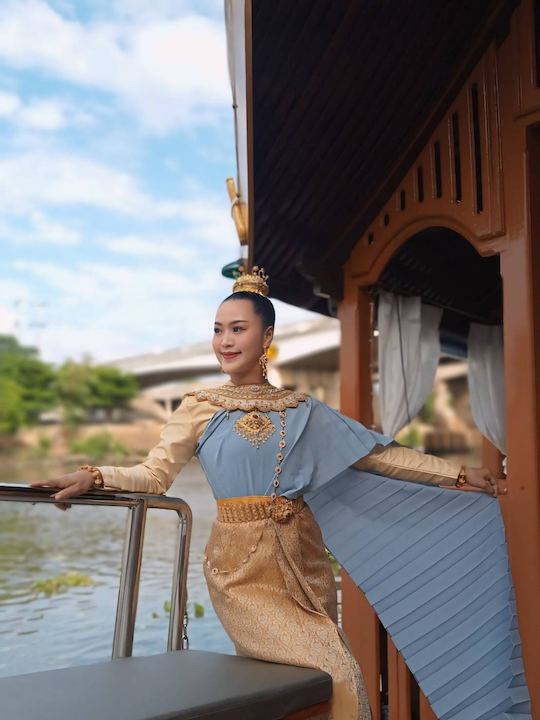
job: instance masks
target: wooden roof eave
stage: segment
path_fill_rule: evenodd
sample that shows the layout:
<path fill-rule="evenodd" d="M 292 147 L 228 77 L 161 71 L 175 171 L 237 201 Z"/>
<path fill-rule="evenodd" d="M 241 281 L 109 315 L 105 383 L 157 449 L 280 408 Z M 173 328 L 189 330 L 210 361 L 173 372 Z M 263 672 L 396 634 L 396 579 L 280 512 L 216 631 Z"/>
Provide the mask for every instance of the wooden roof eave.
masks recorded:
<path fill-rule="evenodd" d="M 304 193 L 298 202 L 287 199 L 300 190 L 289 186 L 302 168 L 288 159 L 287 147 L 293 157 L 298 138 L 291 130 L 289 142 L 282 148 L 284 135 L 274 137 L 275 130 L 287 131 L 288 117 L 276 113 L 275 101 L 285 98 L 289 105 L 296 92 L 304 105 L 306 86 L 297 87 L 290 74 L 277 72 L 281 66 L 272 67 L 272 51 L 276 52 L 275 63 L 292 53 L 303 52 L 301 41 L 286 28 L 292 21 L 289 5 L 285 2 L 252 8 L 251 0 L 225 0 L 233 16 L 228 24 L 227 33 L 230 54 L 236 63 L 245 63 L 243 79 L 235 64 L 235 128 L 238 158 L 239 187 L 247 203 L 249 260 L 263 265 L 273 281 L 272 296 L 293 304 L 322 312 L 328 312 L 325 296 L 340 299 L 341 267 L 355 242 L 383 204 L 449 104 L 469 71 L 489 41 L 497 41 L 507 32 L 507 23 L 516 0 L 492 0 L 486 2 L 481 24 L 453 65 L 453 78 L 418 118 L 414 131 L 401 138 L 391 162 L 386 164 L 384 177 L 379 177 L 364 194 L 358 191 L 359 202 L 342 205 L 348 212 L 344 216 L 331 193 L 337 191 L 324 173 L 312 173 L 300 192 Z M 329 185 L 330 192 L 323 192 L 326 216 L 336 221 L 330 229 L 318 224 L 318 220 L 306 225 L 312 214 L 302 216 L 302 202 L 309 207 L 318 201 L 315 183 Z M 371 147 L 362 148 L 358 144 L 341 154 L 350 161 L 352 154 L 371 153 Z M 328 63 L 334 43 L 332 39 L 324 48 L 324 62 Z M 293 173 L 280 182 L 278 166 Z M 264 28 L 265 37 L 262 49 L 259 25 Z M 263 113 L 256 103 L 265 100 L 265 108 Z M 261 16 L 258 20 L 251 14 L 256 8 Z M 341 26 L 340 32 L 348 32 L 346 24 Z M 358 7 L 342 2 L 344 8 Z M 309 33 L 317 32 L 312 22 Z M 306 2 L 305 8 L 318 7 Z M 297 66 L 293 64 L 290 69 L 295 73 Z M 321 8 L 334 8 L 322 3 Z"/>

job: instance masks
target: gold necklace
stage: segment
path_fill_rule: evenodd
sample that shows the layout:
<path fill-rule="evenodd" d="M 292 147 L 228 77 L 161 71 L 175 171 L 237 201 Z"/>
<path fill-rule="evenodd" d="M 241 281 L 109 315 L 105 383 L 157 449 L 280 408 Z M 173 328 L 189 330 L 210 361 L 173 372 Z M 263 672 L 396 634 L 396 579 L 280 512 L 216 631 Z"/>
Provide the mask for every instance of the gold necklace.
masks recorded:
<path fill-rule="evenodd" d="M 283 451 L 286 446 L 286 408 L 297 407 L 299 403 L 308 399 L 309 395 L 296 391 L 283 388 L 277 388 L 269 383 L 238 385 L 229 382 L 219 387 L 191 391 L 186 395 L 193 395 L 199 402 L 204 400 L 227 409 L 227 414 L 232 410 L 244 410 L 247 414 L 236 420 L 234 428 L 236 432 L 247 440 L 258 449 L 275 431 L 275 427 L 270 419 L 264 413 L 271 411 L 279 412 L 280 424 L 278 449 L 272 482 L 273 490 L 270 496 L 274 502 L 277 497 L 277 490 L 280 485 L 280 478 L 284 456 Z"/>
<path fill-rule="evenodd" d="M 280 411 L 290 407 L 297 407 L 299 403 L 306 400 L 309 396 L 304 393 L 284 388 L 278 388 L 268 383 L 258 384 L 236 385 L 230 383 L 214 388 L 203 389 L 186 393 L 194 396 L 199 401 L 205 400 L 228 410 L 243 410 L 247 412 L 258 410 L 262 412 Z"/>

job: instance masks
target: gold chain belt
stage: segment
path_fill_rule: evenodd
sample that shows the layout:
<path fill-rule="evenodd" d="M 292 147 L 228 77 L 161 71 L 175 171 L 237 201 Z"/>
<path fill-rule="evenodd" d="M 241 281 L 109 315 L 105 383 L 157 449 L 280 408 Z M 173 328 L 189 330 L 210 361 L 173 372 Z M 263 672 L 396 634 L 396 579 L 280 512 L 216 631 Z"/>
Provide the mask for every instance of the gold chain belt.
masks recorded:
<path fill-rule="evenodd" d="M 270 518 L 279 522 L 284 522 L 292 515 L 301 511 L 306 504 L 302 496 L 292 499 L 281 496 L 274 497 L 268 496 L 244 496 L 240 497 L 217 499 L 217 519 L 222 522 L 245 522 Z"/>

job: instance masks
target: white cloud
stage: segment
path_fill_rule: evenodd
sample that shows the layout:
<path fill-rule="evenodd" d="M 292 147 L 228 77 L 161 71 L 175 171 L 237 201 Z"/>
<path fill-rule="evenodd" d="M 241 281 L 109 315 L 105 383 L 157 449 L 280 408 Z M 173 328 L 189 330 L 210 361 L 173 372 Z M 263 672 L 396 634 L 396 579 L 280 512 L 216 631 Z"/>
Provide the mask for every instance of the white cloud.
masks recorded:
<path fill-rule="evenodd" d="M 149 181 L 164 159 L 161 141 L 153 142 L 117 112 L 120 107 L 131 112 L 146 129 L 158 134 L 210 124 L 221 133 L 215 147 L 224 147 L 222 117 L 231 110 L 221 0 L 93 0 L 84 7 L 95 19 L 81 21 L 77 0 L 0 0 L 0 67 L 4 68 L 0 92 L 0 122 L 5 136 L 0 157 L 0 242 L 9 250 L 0 267 L 0 327 L 16 327 L 24 343 L 40 342 L 43 358 L 55 362 L 89 353 L 99 361 L 210 338 L 216 305 L 231 289 L 231 282 L 220 276 L 219 267 L 238 255 L 238 243 L 225 193 L 214 196 L 205 187 L 190 185 L 180 173 L 185 171 L 180 143 L 169 159 L 177 163 L 164 178 L 178 177 L 178 197 L 146 185 L 143 176 L 148 161 Z M 91 122 L 100 130 L 86 134 L 61 132 Z M 32 323 L 42 312 L 46 326 L 38 329 Z M 19 258 L 9 265 L 7 259 L 16 252 Z M 48 306 L 38 309 L 38 301 L 46 301 Z"/>
<path fill-rule="evenodd" d="M 235 252 L 239 253 L 238 240 L 227 204 L 221 199 L 208 194 L 204 197 L 181 200 L 177 203 L 178 219 L 182 226 L 181 230 L 165 234 L 161 233 L 113 235 L 101 235 L 96 238 L 97 242 L 108 251 L 130 256 L 143 257 L 167 258 L 182 263 L 193 262 L 201 258 L 204 248 L 217 249 L 229 253 L 232 260 Z"/>
<path fill-rule="evenodd" d="M 0 91 L 0 117 L 5 118 L 9 118 L 13 117 L 16 112 L 19 108 L 21 104 L 19 97 L 15 94 L 7 92 Z"/>
<path fill-rule="evenodd" d="M 218 300 L 226 294 L 229 288 L 229 281 L 219 277 L 213 269 L 195 272 L 191 266 L 190 272 L 146 267 L 130 267 L 83 261 L 73 268 L 64 268 L 50 262 L 18 260 L 12 266 L 31 280 L 36 279 L 47 286 L 47 295 L 54 298 L 48 306 L 47 325 L 40 333 L 40 344 L 44 358 L 53 362 L 60 362 L 67 356 L 80 358 L 89 351 L 97 361 L 103 361 L 160 348 L 172 347 L 206 337 L 211 338 L 211 325 Z"/>
<path fill-rule="evenodd" d="M 15 312 L 11 309 L 5 306 L 0 305 L 0 334 L 15 334 L 17 327 L 17 316 Z"/>
<path fill-rule="evenodd" d="M 147 128 L 155 132 L 166 132 L 176 128 L 216 123 L 231 101 L 227 70 L 225 38 L 222 22 L 193 14 L 167 19 L 150 19 L 146 22 L 95 22 L 86 24 L 64 17 L 41 0 L 10 0 L 0 6 L 0 59 L 13 68 L 39 69 L 55 77 L 110 93 L 135 114 Z"/>
<path fill-rule="evenodd" d="M 65 108 L 59 103 L 52 100 L 36 100 L 25 107 L 21 108 L 17 114 L 19 123 L 24 127 L 40 130 L 57 130 L 62 128 L 67 124 L 67 120 Z"/>
<path fill-rule="evenodd" d="M 32 212 L 30 217 L 32 228 L 31 239 L 39 243 L 45 243 L 59 245 L 77 245 L 81 239 L 81 233 L 63 224 L 49 219 L 40 212 Z"/>
<path fill-rule="evenodd" d="M 107 9 L 116 16 L 138 21 L 175 18 L 180 15 L 194 13 L 208 15 L 222 20 L 224 13 L 223 0 L 106 0 Z"/>
<path fill-rule="evenodd" d="M 206 242 L 217 247 L 227 248 L 233 251 L 236 245 L 239 254 L 238 240 L 233 221 L 230 216 L 230 208 L 221 199 L 203 196 L 201 191 L 201 197 L 179 201 L 179 213 L 185 222 L 192 236 L 199 242 Z"/>
<path fill-rule="evenodd" d="M 55 298 L 47 306 L 46 326 L 38 333 L 43 359 L 58 363 L 68 357 L 80 359 L 89 352 L 95 361 L 108 361 L 145 352 L 152 352 L 207 339 L 210 345 L 213 321 L 218 303 L 232 290 L 231 281 L 221 277 L 214 267 L 197 271 L 192 265 L 187 272 L 180 268 L 177 272 L 172 268 L 131 267 L 92 262 L 82 262 L 72 268 L 63 268 L 55 264 L 38 261 L 23 260 L 15 262 L 15 269 L 24 274 L 30 282 L 34 277 L 47 287 L 47 296 Z M 275 301 L 278 326 L 297 320 L 320 317 L 316 314 Z M 35 334 L 28 331 L 25 339 L 33 345 L 36 341 Z"/>
<path fill-rule="evenodd" d="M 45 244 L 63 246 L 73 246 L 79 244 L 82 236 L 79 231 L 64 224 L 48 218 L 41 211 L 32 211 L 27 220 L 28 227 L 23 227 L 0 219 L 0 239 L 13 245 L 20 245 Z"/>
<path fill-rule="evenodd" d="M 23 101 L 17 94 L 0 90 L 0 117 L 19 128 L 40 131 L 57 131 L 73 125 L 79 126 L 94 123 L 94 117 L 88 112 L 75 107 L 70 103 L 62 99 L 53 97 L 33 98 Z"/>
<path fill-rule="evenodd" d="M 59 323 L 47 326 L 41 333 L 40 354 L 42 358 L 48 362 L 59 364 L 68 359 L 80 361 L 85 357 L 90 356 L 94 362 L 103 362 L 127 355 L 138 354 L 138 338 L 129 333 L 129 328 L 124 328 L 120 333 L 118 329 L 106 329 L 96 325 L 90 325 L 73 322 L 71 323 Z"/>
<path fill-rule="evenodd" d="M 0 282 L 0 303 L 5 304 L 10 303 L 14 305 L 18 303 L 26 303 L 32 300 L 32 291 L 28 284 L 20 280 L 4 276 Z"/>
<path fill-rule="evenodd" d="M 14 117 L 14 122 L 25 128 L 44 131 L 56 131 L 72 125 L 90 125 L 94 120 L 91 114 L 77 109 L 65 101 L 53 98 L 39 98 L 34 99 L 20 107 Z"/>
<path fill-rule="evenodd" d="M 16 156 L 0 158 L 0 210 L 12 214 L 28 212 L 45 205 L 56 206 L 71 206 L 75 205 L 97 207 L 129 216 L 150 219 L 177 217 L 181 211 L 179 203 L 154 199 L 142 190 L 134 177 L 124 172 L 85 157 L 67 153 L 44 152 L 35 151 Z"/>
<path fill-rule="evenodd" d="M 181 236 L 165 237 L 158 235 L 143 236 L 143 235 L 128 234 L 119 236 L 102 236 L 97 238 L 97 242 L 110 252 L 131 256 L 153 258 L 164 258 L 181 263 L 193 262 L 197 256 L 197 249 L 192 245 L 188 245 L 185 238 Z"/>
<path fill-rule="evenodd" d="M 164 300 L 171 297 L 185 298 L 203 295 L 205 291 L 215 285 L 215 272 L 205 271 L 198 275 L 170 269 L 163 269 L 146 265 L 134 267 L 123 265 L 89 262 L 81 262 L 72 268 L 67 268 L 51 262 L 28 260 L 15 260 L 12 265 L 16 270 L 31 274 L 58 292 L 58 302 L 70 304 L 85 302 L 85 298 L 91 298 L 94 310 L 106 311 L 111 317 L 121 306 L 123 310 L 134 307 L 134 301 L 153 306 L 157 299 Z"/>

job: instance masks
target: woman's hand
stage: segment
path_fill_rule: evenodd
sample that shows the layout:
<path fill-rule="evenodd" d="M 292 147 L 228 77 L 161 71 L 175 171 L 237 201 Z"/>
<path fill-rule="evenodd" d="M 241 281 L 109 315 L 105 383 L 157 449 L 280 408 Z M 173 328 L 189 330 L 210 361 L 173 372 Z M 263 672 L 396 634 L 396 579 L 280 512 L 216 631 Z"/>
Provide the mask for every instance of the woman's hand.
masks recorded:
<path fill-rule="evenodd" d="M 87 470 L 77 470 L 77 471 L 59 476 L 59 477 L 42 481 L 35 481 L 28 484 L 33 487 L 46 487 L 59 488 L 59 490 L 50 496 L 58 500 L 64 500 L 88 492 L 92 487 L 94 483 L 94 476 Z M 72 506 L 68 503 L 63 503 L 54 504 L 60 509 L 65 510 Z"/>
<path fill-rule="evenodd" d="M 494 496 L 501 494 L 506 494 L 507 490 L 503 483 L 506 481 L 502 478 L 498 478 L 486 468 L 465 467 L 466 475 L 466 484 L 473 487 L 478 488 Z"/>

